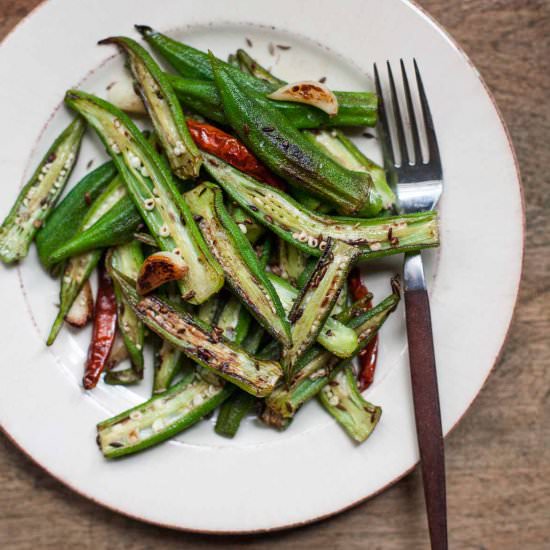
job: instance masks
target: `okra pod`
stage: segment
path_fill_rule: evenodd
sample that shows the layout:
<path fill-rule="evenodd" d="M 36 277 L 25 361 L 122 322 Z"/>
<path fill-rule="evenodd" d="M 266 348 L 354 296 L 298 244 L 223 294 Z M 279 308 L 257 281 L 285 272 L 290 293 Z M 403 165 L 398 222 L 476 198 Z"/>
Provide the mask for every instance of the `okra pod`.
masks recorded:
<path fill-rule="evenodd" d="M 227 339 L 240 345 L 243 341 L 248 333 L 252 320 L 249 314 L 240 301 L 232 295 L 225 304 L 217 321 L 217 326 L 223 330 L 223 334 Z"/>
<path fill-rule="evenodd" d="M 389 209 L 395 204 L 396 198 L 387 181 L 384 169 L 366 157 L 357 147 L 353 142 L 338 129 L 331 130 L 311 131 L 305 132 L 306 137 L 316 144 L 329 156 L 337 162 L 350 170 L 367 173 L 371 176 L 374 186 L 382 199 L 383 209 Z"/>
<path fill-rule="evenodd" d="M 170 173 L 165 164 L 127 115 L 108 103 L 96 97 L 79 91 L 71 90 L 66 95 L 66 103 L 87 118 L 104 143 L 123 178 L 136 207 L 162 250 L 181 255 L 189 269 L 188 275 L 178 283 L 183 298 L 193 304 L 200 304 L 218 291 L 223 284 L 223 274 L 209 251 L 187 206 L 178 191 Z"/>
<path fill-rule="evenodd" d="M 144 339 L 144 326 L 127 302 L 119 286 L 115 282 L 114 287 L 117 304 L 117 323 L 132 364 L 130 368 L 116 371 L 110 370 L 105 377 L 105 382 L 111 384 L 131 384 L 143 379 L 144 365 L 143 351 Z M 139 242 L 135 241 L 114 248 L 108 256 L 107 261 L 111 262 L 112 267 L 131 279 L 135 279 L 143 262 L 143 254 Z"/>
<path fill-rule="evenodd" d="M 346 218 L 323 215 L 309 211 L 288 195 L 276 189 L 265 186 L 220 160 L 203 152 L 205 167 L 211 175 L 231 197 L 235 201 L 254 218 L 282 238 L 310 255 L 320 256 L 328 237 L 361 248 L 362 259 L 369 259 L 422 249 L 439 245 L 438 219 L 436 211 L 431 211 L 380 218 L 381 219 Z"/>
<path fill-rule="evenodd" d="M 262 397 L 270 393 L 281 376 L 281 366 L 276 362 L 256 359 L 241 348 L 229 342 L 215 331 L 208 328 L 184 311 L 176 311 L 171 305 L 155 296 L 139 297 L 133 286 L 119 274 L 113 271 L 113 276 L 121 288 L 128 302 L 145 325 L 197 363 L 214 371 L 218 375 L 250 393 Z"/>
<path fill-rule="evenodd" d="M 324 126 L 375 126 L 377 119 L 377 97 L 374 93 L 362 92 L 335 92 L 339 105 L 339 111 L 336 116 L 330 117 L 325 113 L 311 106 L 266 100 L 285 115 L 293 126 L 297 128 L 316 128 Z M 153 30 L 148 26 L 136 25 L 137 29 L 156 52 L 166 59 L 179 74 L 187 79 L 212 81 L 214 77 L 207 54 L 192 47 L 174 40 Z M 218 60 L 231 76 L 251 92 L 264 97 L 279 88 L 280 84 L 270 83 L 265 80 L 256 78 L 225 62 Z M 208 117 L 208 112 L 199 114 Z"/>
<path fill-rule="evenodd" d="M 292 324 L 292 345 L 283 349 L 283 363 L 288 380 L 291 379 L 300 358 L 315 341 L 330 313 L 347 279 L 348 274 L 353 262 L 359 257 L 359 250 L 340 241 L 333 241 L 329 239 L 326 249 L 311 276 L 300 292 L 288 316 Z M 353 348 L 348 356 L 354 352 Z"/>
<path fill-rule="evenodd" d="M 368 208 L 375 215 L 382 207 L 380 198 L 374 191 L 372 180 L 368 174 L 347 170 L 323 153 L 297 130 L 291 126 L 285 116 L 264 101 L 249 93 L 238 84 L 213 56 L 211 56 L 215 77 L 215 82 L 221 97 L 224 111 L 228 121 L 244 143 L 249 147 L 268 168 L 284 179 L 335 205 L 344 213 L 353 213 L 364 208 Z"/>
<path fill-rule="evenodd" d="M 100 248 L 105 248 L 126 243 L 132 240 L 136 232 L 143 223 L 140 213 L 135 207 L 132 199 L 128 196 L 123 196 L 98 218 L 94 224 L 76 234 L 67 242 L 52 253 L 50 258 L 54 262 L 59 262 L 79 254 Z M 120 190 L 125 190 L 125 186 L 121 185 Z"/>
<path fill-rule="evenodd" d="M 85 128 L 85 120 L 78 116 L 56 139 L 43 158 L 28 182 L 22 189 L 10 211 L 0 227 L 0 260 L 7 264 L 13 263 L 22 259 L 27 255 L 30 245 L 38 230 L 45 222 L 69 178 L 77 158 L 82 138 Z"/>
<path fill-rule="evenodd" d="M 267 423 L 279 428 L 286 427 L 299 408 L 307 401 L 318 394 L 333 378 L 337 372 L 349 364 L 350 358 L 342 360 L 326 351 L 319 348 L 313 348 L 308 351 L 301 364 L 301 368 L 296 374 L 288 387 L 282 386 L 277 387 L 265 400 L 266 406 L 261 418 Z M 396 307 L 400 299 L 396 288 L 394 286 L 394 292 L 375 307 L 350 321 L 349 326 L 355 330 L 359 339 L 359 344 L 356 353 L 363 349 L 384 323 L 388 316 Z"/>
<path fill-rule="evenodd" d="M 234 387 L 229 384 L 214 385 L 203 380 L 191 371 L 184 379 L 167 391 L 153 397 L 146 402 L 102 422 L 97 425 L 97 441 L 100 449 L 106 458 L 116 458 L 141 451 L 164 441 L 193 425 L 220 405 L 234 391 Z"/>
<path fill-rule="evenodd" d="M 60 301 L 59 310 L 47 340 L 47 345 L 52 345 L 56 338 L 71 307 L 91 273 L 98 263 L 102 253 L 100 249 L 94 249 L 87 252 L 71 256 L 64 266 L 60 286 Z M 125 190 L 118 177 L 115 177 L 107 187 L 91 206 L 81 222 L 80 230 L 85 231 L 91 227 L 123 197 Z M 56 263 L 57 251 L 50 255 Z"/>
<path fill-rule="evenodd" d="M 48 218 L 46 223 L 39 230 L 35 241 L 40 260 L 44 267 L 48 269 L 52 268 L 54 264 L 50 257 L 58 248 L 70 240 L 78 231 L 83 219 L 93 203 L 117 174 L 116 168 L 110 160 L 84 176 L 78 183 L 56 207 Z"/>
<path fill-rule="evenodd" d="M 218 415 L 215 427 L 216 434 L 231 438 L 235 436 L 243 419 L 252 409 L 256 402 L 256 398 L 248 393 L 241 391 L 235 391 L 221 406 Z"/>
<path fill-rule="evenodd" d="M 359 391 L 353 370 L 349 365 L 335 375 L 319 392 L 318 397 L 323 406 L 337 421 L 343 427 L 350 437 L 359 443 L 364 442 L 371 434 L 378 423 L 383 409 L 370 403 L 364 399 Z"/>
<path fill-rule="evenodd" d="M 190 134 L 179 102 L 170 83 L 161 69 L 145 49 L 132 39 L 125 37 L 111 37 L 99 42 L 102 44 L 115 44 L 122 48 L 128 56 L 130 68 L 137 84 L 137 88 L 149 115 L 173 172 L 182 179 L 198 177 L 202 160 L 198 150 Z"/>
<path fill-rule="evenodd" d="M 204 183 L 185 194 L 185 199 L 196 219 L 204 237 L 214 256 L 223 269 L 227 282 L 257 320 L 274 337 L 286 345 L 290 344 L 290 330 L 288 321 L 279 299 L 264 270 L 260 265 L 253 249 L 246 237 L 225 210 L 221 189 L 214 184 Z"/>
<path fill-rule="evenodd" d="M 358 341 L 355 331 L 336 319 L 331 315 L 328 316 L 317 337 L 317 342 L 326 349 L 337 356 L 344 357 L 350 356 L 357 349 Z M 284 280 L 275 275 L 270 273 L 268 276 L 276 291 L 286 312 L 290 312 L 299 295 L 299 291 Z"/>

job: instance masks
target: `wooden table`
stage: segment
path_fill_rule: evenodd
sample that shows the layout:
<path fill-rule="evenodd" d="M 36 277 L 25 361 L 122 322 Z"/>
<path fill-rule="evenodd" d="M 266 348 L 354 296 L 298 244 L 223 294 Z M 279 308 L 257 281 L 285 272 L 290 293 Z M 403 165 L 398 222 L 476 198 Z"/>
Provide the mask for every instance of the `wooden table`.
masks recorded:
<path fill-rule="evenodd" d="M 495 370 L 470 411 L 446 441 L 451 549 L 550 549 L 550 298 L 550 0 L 421 0 L 421 5 L 441 22 L 463 46 L 481 72 L 498 103 L 511 132 L 522 171 L 527 217 L 525 267 L 519 302 L 507 346 Z M 0 434 L 0 547 L 13 549 L 40 548 L 111 549 L 264 547 L 408 550 L 428 547 L 420 475 L 416 471 L 381 495 L 341 515 L 307 527 L 262 536 L 216 537 L 194 535 L 158 528 L 117 515 L 78 496 L 45 473 Z M 41 0 L 0 0 L 0 37 L 4 35 Z"/>

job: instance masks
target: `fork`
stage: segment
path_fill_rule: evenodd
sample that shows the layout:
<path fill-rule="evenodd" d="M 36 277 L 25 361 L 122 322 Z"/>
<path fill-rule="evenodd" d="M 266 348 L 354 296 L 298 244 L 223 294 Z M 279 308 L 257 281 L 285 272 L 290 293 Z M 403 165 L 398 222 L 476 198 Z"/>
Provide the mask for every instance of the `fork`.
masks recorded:
<path fill-rule="evenodd" d="M 409 349 L 409 358 L 416 426 L 430 538 L 432 549 L 444 550 L 448 549 L 444 451 L 429 301 L 420 251 L 405 255 L 403 271 L 407 334 Z M 398 211 L 407 213 L 430 210 L 435 207 L 441 195 L 443 185 L 441 161 L 431 114 L 417 63 L 413 59 L 415 75 L 423 120 L 417 120 L 415 112 L 408 77 L 402 58 L 400 62 L 405 100 L 405 105 L 400 105 L 390 62 L 386 63 L 393 110 L 387 109 L 383 97 L 381 81 L 376 64 L 374 70 L 376 89 L 380 101 L 379 116 L 379 134 L 384 152 L 384 163 L 386 172 L 396 188 Z M 410 123 L 410 132 L 414 157 L 410 157 L 406 141 L 402 112 L 406 112 Z M 423 162 L 419 129 L 422 124 L 427 139 L 429 159 Z M 392 139 L 389 122 L 393 112 L 395 135 Z M 396 162 L 395 152 L 399 152 L 400 162 Z"/>

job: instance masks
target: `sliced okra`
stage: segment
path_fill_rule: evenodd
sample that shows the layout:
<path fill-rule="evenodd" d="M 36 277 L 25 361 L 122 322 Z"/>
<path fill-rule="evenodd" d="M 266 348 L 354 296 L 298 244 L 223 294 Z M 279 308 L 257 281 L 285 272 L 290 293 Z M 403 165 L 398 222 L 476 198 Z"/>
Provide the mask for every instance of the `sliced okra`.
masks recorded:
<path fill-rule="evenodd" d="M 257 320 L 272 336 L 286 345 L 290 343 L 290 329 L 284 310 L 276 292 L 259 262 L 253 249 L 246 237 L 225 210 L 221 189 L 213 184 L 205 183 L 186 193 L 185 200 L 198 221 L 202 233 L 214 256 L 223 269 L 227 282 Z"/>
<path fill-rule="evenodd" d="M 342 370 L 338 371 L 331 380 L 329 384 L 325 385 L 319 393 L 318 397 L 323 406 L 337 421 L 352 438 L 359 443 L 364 442 L 371 434 L 378 423 L 383 409 L 370 403 L 364 399 L 359 391 L 355 374 L 351 366 L 347 366 Z"/>
<path fill-rule="evenodd" d="M 266 226 L 283 239 L 311 255 L 320 256 L 326 247 L 327 239 L 331 238 L 360 248 L 362 258 L 369 259 L 431 247 L 439 245 L 438 217 L 436 212 L 432 211 L 379 218 L 346 218 L 323 215 L 308 210 L 282 191 L 266 186 L 242 173 L 221 160 L 203 152 L 204 165 L 210 174 L 237 203 L 259 222 Z"/>
<path fill-rule="evenodd" d="M 37 232 L 46 220 L 68 180 L 77 158 L 86 124 L 83 118 L 77 117 L 57 138 L 42 159 L 34 173 L 19 194 L 9 213 L 0 227 L 0 260 L 7 264 L 16 262 L 24 258 L 27 254 L 31 243 Z"/>
<path fill-rule="evenodd" d="M 189 269 L 188 275 L 178 283 L 183 298 L 193 304 L 200 304 L 219 291 L 224 282 L 222 270 L 210 253 L 188 207 L 179 192 L 166 165 L 128 116 L 112 105 L 94 96 L 71 89 L 66 95 L 66 103 L 84 116 L 100 136 L 123 178 L 134 203 L 162 250 L 181 255 Z"/>
<path fill-rule="evenodd" d="M 114 43 L 122 48 L 128 56 L 130 68 L 135 79 L 138 89 L 172 169 L 177 176 L 183 179 L 194 178 L 198 176 L 202 161 L 199 151 L 190 134 L 179 102 L 170 83 L 161 69 L 145 49 L 132 39 L 125 37 L 112 37 L 101 41 L 100 44 Z"/>
<path fill-rule="evenodd" d="M 248 392 L 261 397 L 270 393 L 282 374 L 280 365 L 276 362 L 257 359 L 238 346 L 230 342 L 216 331 L 205 325 L 185 311 L 176 311 L 173 306 L 155 296 L 139 297 L 133 284 L 128 282 L 120 273 L 113 271 L 112 277 L 120 286 L 128 302 L 145 325 L 200 365 L 212 370 L 218 375 Z"/>
<path fill-rule="evenodd" d="M 329 239 L 326 249 L 317 264 L 315 269 L 297 297 L 288 316 L 292 324 L 292 346 L 283 349 L 283 362 L 288 380 L 292 377 L 299 359 L 316 340 L 336 301 L 346 281 L 350 268 L 359 255 L 359 250 L 341 241 L 333 241 Z"/>

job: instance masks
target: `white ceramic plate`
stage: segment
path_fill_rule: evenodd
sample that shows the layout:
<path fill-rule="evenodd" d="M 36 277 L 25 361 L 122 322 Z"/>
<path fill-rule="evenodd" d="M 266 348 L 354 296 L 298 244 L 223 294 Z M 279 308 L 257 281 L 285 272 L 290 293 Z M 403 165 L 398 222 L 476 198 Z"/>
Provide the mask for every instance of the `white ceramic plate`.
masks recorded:
<path fill-rule="evenodd" d="M 415 58 L 419 61 L 434 117 L 445 171 L 445 192 L 440 206 L 442 246 L 438 252 L 425 255 L 432 276 L 430 285 L 444 433 L 448 432 L 466 411 L 487 377 L 506 338 L 520 278 L 523 240 L 521 192 L 512 147 L 498 113 L 475 68 L 441 28 L 415 6 L 398 0 L 280 0 L 276 2 L 205 0 L 198 2 L 130 0 L 51 0 L 35 11 L 5 40 L 0 52 L 0 94 L 2 198 L 0 208 L 2 218 L 50 141 L 68 121 L 69 115 L 61 103 L 65 89 L 76 84 L 104 96 L 106 85 L 122 74 L 122 58 L 109 47 L 96 46 L 97 40 L 113 34 L 134 34 L 133 23 L 147 24 L 222 56 L 252 40 L 252 53 L 286 79 L 328 77 L 327 84 L 338 89 L 371 89 L 371 62 Z M 128 460 L 105 462 L 95 445 L 95 423 L 148 397 L 150 379 L 134 390 L 100 385 L 92 392 L 83 392 L 80 383 L 89 334 L 64 330 L 53 348 L 47 350 L 43 342 L 55 313 L 58 285 L 40 269 L 34 249 L 20 268 L 0 270 L 0 335 L 0 420 L 3 428 L 24 451 L 57 478 L 85 496 L 118 511 L 146 521 L 189 530 L 237 532 L 273 529 L 299 524 L 333 514 L 376 493 L 411 469 L 418 459 L 410 391 L 402 308 L 397 311 L 382 331 L 379 370 L 366 398 L 383 407 L 383 417 L 371 440 L 357 447 L 336 424 L 315 402 L 307 404 L 284 434 L 265 429 L 250 418 L 233 441 L 214 435 L 211 421 L 205 421 L 174 440 Z M 380 300 L 389 290 L 388 277 L 401 267 L 396 259 L 370 264 L 369 284 Z M 81 176 L 89 159 L 98 164 L 105 154 L 91 133 L 83 147 L 73 182 Z M 376 141 L 363 139 L 361 144 L 373 157 L 380 157 Z M 270 55 L 268 43 L 289 45 L 293 48 Z"/>

